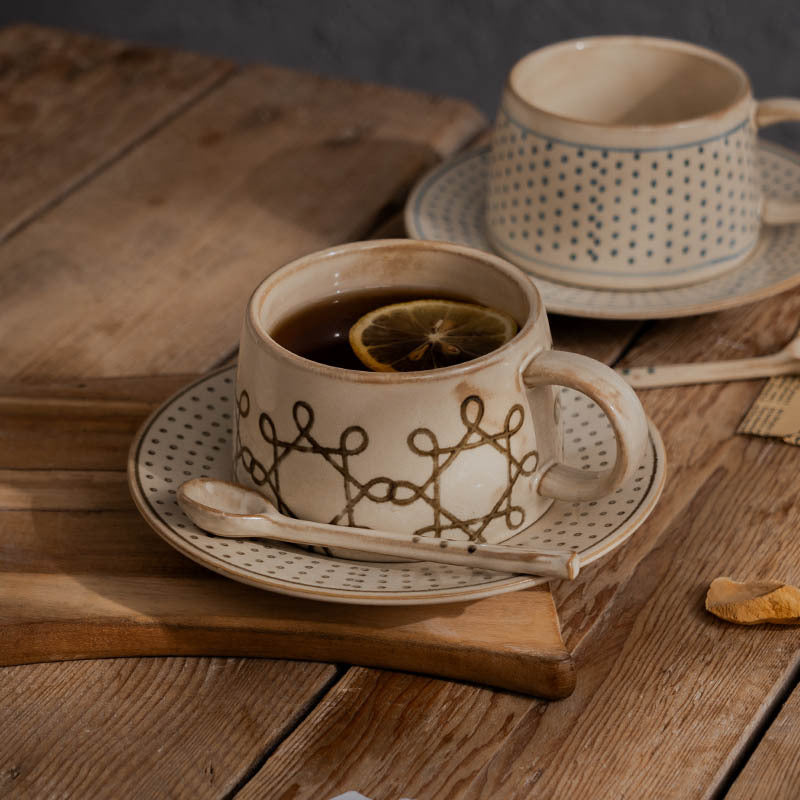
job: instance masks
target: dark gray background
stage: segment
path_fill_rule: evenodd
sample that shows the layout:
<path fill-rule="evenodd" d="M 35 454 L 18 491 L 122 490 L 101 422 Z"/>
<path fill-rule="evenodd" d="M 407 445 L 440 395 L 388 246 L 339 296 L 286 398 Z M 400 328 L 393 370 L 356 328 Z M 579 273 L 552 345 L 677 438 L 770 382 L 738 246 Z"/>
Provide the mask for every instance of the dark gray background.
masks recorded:
<path fill-rule="evenodd" d="M 505 73 L 519 56 L 546 43 L 589 34 L 632 33 L 666 36 L 688 40 L 717 49 L 738 61 L 750 73 L 757 96 L 800 95 L 800 4 L 799 0 L 559 0 L 279 0 L 272 2 L 245 0 L 0 0 L 0 24 L 16 21 L 32 21 L 143 42 L 219 54 L 240 62 L 262 61 L 324 73 L 405 86 L 469 99 L 492 117 Z M 800 125 L 782 126 L 776 135 L 800 148 Z"/>

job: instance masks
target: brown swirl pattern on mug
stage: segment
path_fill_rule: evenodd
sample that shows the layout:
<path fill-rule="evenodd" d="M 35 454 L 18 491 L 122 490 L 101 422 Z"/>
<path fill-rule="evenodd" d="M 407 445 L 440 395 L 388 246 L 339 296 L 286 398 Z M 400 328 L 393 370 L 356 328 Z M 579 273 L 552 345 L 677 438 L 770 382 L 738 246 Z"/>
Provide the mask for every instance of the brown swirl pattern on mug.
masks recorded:
<path fill-rule="evenodd" d="M 470 541 L 483 542 L 485 529 L 495 520 L 502 519 L 510 531 L 524 526 L 526 517 L 524 507 L 513 503 L 513 491 L 520 478 L 532 476 L 538 463 L 538 452 L 532 449 L 518 458 L 512 452 L 512 438 L 522 429 L 525 412 L 522 404 L 515 404 L 508 411 L 501 429 L 492 434 L 481 426 L 485 411 L 484 401 L 476 394 L 463 399 L 459 412 L 465 431 L 454 444 L 442 446 L 433 430 L 424 427 L 416 428 L 407 436 L 407 445 L 412 452 L 428 461 L 427 474 L 417 483 L 381 475 L 362 482 L 352 474 L 351 460 L 369 447 L 369 435 L 361 425 L 351 425 L 344 429 L 335 445 L 324 445 L 312 434 L 316 416 L 310 404 L 304 401 L 295 402 L 291 411 L 296 431 L 290 438 L 281 439 L 270 415 L 265 412 L 259 414 L 258 425 L 262 439 L 271 447 L 271 461 L 267 467 L 241 442 L 239 422 L 251 414 L 250 396 L 246 390 L 242 390 L 237 401 L 237 443 L 235 459 L 257 487 L 267 487 L 281 513 L 297 516 L 286 502 L 281 485 L 280 466 L 290 454 L 300 454 L 322 459 L 342 477 L 342 507 L 328 522 L 357 527 L 356 515 L 357 506 L 364 500 L 406 506 L 419 501 L 431 507 L 431 523 L 414 531 L 414 535 L 431 535 L 438 538 L 450 532 L 462 532 Z M 489 446 L 505 458 L 507 480 L 503 492 L 486 514 L 461 520 L 442 501 L 441 478 L 463 452 Z"/>

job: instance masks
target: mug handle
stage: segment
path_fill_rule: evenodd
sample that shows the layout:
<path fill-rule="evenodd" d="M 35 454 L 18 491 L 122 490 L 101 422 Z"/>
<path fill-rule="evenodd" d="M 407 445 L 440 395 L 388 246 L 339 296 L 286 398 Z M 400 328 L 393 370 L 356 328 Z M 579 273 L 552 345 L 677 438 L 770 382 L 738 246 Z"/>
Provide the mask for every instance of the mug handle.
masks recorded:
<path fill-rule="evenodd" d="M 758 128 L 786 121 L 800 121 L 800 99 L 790 98 L 771 98 L 757 102 L 755 123 Z M 765 223 L 772 224 L 783 224 L 800 222 L 800 201 L 788 201 L 773 197 L 765 197 L 762 212 L 762 218 Z"/>
<path fill-rule="evenodd" d="M 613 429 L 617 445 L 616 460 L 612 468 L 601 472 L 575 468 L 562 463 L 553 463 L 544 466 L 537 490 L 540 495 L 560 500 L 577 501 L 595 500 L 607 495 L 632 476 L 644 455 L 649 438 L 649 428 L 646 415 L 635 392 L 614 370 L 595 360 L 579 354 L 547 349 L 533 356 L 522 369 L 522 381 L 527 388 L 549 385 L 566 386 L 585 394 L 604 411 Z"/>

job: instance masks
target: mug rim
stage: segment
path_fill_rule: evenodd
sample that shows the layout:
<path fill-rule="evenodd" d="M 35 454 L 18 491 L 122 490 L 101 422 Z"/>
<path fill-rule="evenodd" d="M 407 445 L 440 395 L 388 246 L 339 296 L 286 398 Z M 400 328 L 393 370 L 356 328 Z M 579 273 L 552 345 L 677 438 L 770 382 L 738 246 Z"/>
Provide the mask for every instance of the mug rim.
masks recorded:
<path fill-rule="evenodd" d="M 245 324 L 261 347 L 266 347 L 283 361 L 318 375 L 350 382 L 395 385 L 403 383 L 438 381 L 468 375 L 505 360 L 509 352 L 523 345 L 534 330 L 542 315 L 546 313 L 541 297 L 534 283 L 523 271 L 503 258 L 474 248 L 441 241 L 425 241 L 405 239 L 377 239 L 341 244 L 310 253 L 289 262 L 276 270 L 259 283 L 248 300 L 245 318 Z M 527 318 L 513 337 L 506 343 L 486 354 L 457 365 L 413 372 L 378 372 L 347 369 L 317 362 L 299 355 L 284 347 L 272 338 L 259 319 L 262 306 L 267 296 L 279 283 L 320 260 L 333 258 L 344 252 L 360 252 L 385 248 L 424 251 L 447 252 L 481 262 L 511 278 L 522 290 L 528 302 Z"/>
<path fill-rule="evenodd" d="M 669 38 L 639 35 L 618 35 L 614 34 L 574 38 L 547 45 L 530 52 L 518 59 L 510 69 L 505 82 L 505 90 L 527 109 L 552 119 L 604 130 L 624 130 L 640 132 L 676 129 L 715 121 L 723 117 L 740 104 L 753 96 L 752 87 L 749 77 L 743 68 L 732 59 L 709 48 L 689 42 Z M 658 49 L 678 50 L 707 59 L 723 66 L 739 79 L 740 87 L 737 97 L 723 107 L 705 114 L 671 122 L 630 124 L 599 121 L 557 113 L 546 109 L 526 98 L 515 86 L 515 80 L 522 66 L 535 59 L 559 50 L 580 50 L 615 43 L 644 45 Z"/>

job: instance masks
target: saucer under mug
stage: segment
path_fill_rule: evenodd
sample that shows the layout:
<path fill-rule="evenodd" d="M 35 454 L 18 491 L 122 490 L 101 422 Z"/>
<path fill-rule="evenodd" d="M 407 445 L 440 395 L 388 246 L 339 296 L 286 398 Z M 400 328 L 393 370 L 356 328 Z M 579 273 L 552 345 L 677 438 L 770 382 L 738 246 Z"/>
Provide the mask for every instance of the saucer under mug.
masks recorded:
<path fill-rule="evenodd" d="M 172 547 L 202 565 L 234 580 L 279 593 L 323 601 L 375 605 L 416 605 L 467 601 L 537 585 L 547 579 L 427 562 L 370 562 L 320 555 L 295 546 L 267 540 L 221 538 L 197 528 L 181 510 L 176 499 L 177 486 L 194 476 L 231 480 L 235 367 L 224 367 L 181 389 L 145 422 L 132 444 L 128 467 L 128 482 L 135 501 L 146 522 Z M 624 543 L 646 520 L 660 497 L 665 477 L 665 452 L 658 432 L 651 421 L 647 450 L 628 482 L 602 499 L 582 502 L 555 501 L 544 516 L 503 545 L 559 549 L 578 554 L 582 566 L 595 561 Z M 586 397 L 570 389 L 560 389 L 565 425 L 565 462 L 582 470 L 604 469 L 614 460 L 616 444 L 613 432 L 601 408 Z"/>

